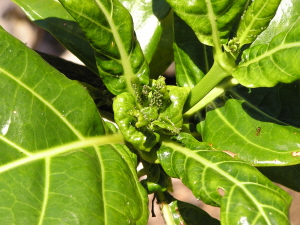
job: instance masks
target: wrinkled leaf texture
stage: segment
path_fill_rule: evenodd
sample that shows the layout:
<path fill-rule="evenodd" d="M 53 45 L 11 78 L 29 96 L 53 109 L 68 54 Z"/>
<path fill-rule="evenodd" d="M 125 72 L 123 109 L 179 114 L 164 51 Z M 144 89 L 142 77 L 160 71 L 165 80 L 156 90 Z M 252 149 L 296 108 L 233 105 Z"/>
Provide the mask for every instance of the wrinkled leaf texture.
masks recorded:
<path fill-rule="evenodd" d="M 288 213 L 291 197 L 261 174 L 257 169 L 242 161 L 236 160 L 222 151 L 214 151 L 207 149 L 190 149 L 187 141 L 186 147 L 170 142 L 163 142 L 162 146 L 158 152 L 158 157 L 166 173 L 172 177 L 180 178 L 185 185 L 191 189 L 196 198 L 198 198 L 211 205 L 220 206 L 221 210 L 221 224 L 227 225 L 236 224 L 270 224 L 289 224 Z"/>
<path fill-rule="evenodd" d="M 0 85 L 1 99 L 0 120 L 1 126 L 0 147 L 0 216 L 2 224 L 130 224 L 146 224 L 148 217 L 147 194 L 138 181 L 136 173 L 136 156 L 123 145 L 117 143 L 123 140 L 118 136 L 103 136 L 106 129 L 93 101 L 85 90 L 78 83 L 68 79 L 42 60 L 39 55 L 11 36 L 1 28 L 0 35 L 0 71 L 1 81 Z"/>
<path fill-rule="evenodd" d="M 136 77 L 139 79 L 141 84 L 148 84 L 149 76 L 149 70 L 147 62 L 144 57 L 142 51 L 134 33 L 132 20 L 131 16 L 127 10 L 119 1 L 115 0 L 111 1 L 107 0 L 102 1 L 98 0 L 88 0 L 83 2 L 78 0 L 60 0 L 60 1 L 69 13 L 73 16 L 80 26 L 93 47 L 96 51 L 96 61 L 99 73 L 107 87 L 112 93 L 116 95 L 126 91 L 133 93 L 131 86 L 131 78 Z"/>

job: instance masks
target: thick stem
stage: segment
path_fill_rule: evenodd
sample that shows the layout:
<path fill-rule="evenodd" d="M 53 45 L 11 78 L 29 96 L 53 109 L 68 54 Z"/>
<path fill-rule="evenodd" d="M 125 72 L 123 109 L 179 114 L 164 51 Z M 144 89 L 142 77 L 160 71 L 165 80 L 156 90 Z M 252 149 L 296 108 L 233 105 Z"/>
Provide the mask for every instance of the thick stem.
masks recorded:
<path fill-rule="evenodd" d="M 183 112 L 185 113 L 189 110 L 195 105 L 203 98 L 215 87 L 225 78 L 231 75 L 228 71 L 223 69 L 219 64 L 218 62 L 215 62 L 211 69 L 210 70 L 202 79 L 191 91 L 187 100 L 185 104 Z"/>
<path fill-rule="evenodd" d="M 164 218 L 166 225 L 175 225 L 175 224 L 170 207 L 169 206 L 165 199 L 165 196 L 163 192 L 156 192 L 156 196 L 159 203 L 160 201 L 160 206 L 163 218 Z"/>
<path fill-rule="evenodd" d="M 183 115 L 185 119 L 187 119 L 192 116 L 197 112 L 203 108 L 208 104 L 225 92 L 228 88 L 234 86 L 238 84 L 237 80 L 236 79 L 231 77 L 226 79 L 214 88 L 203 98 L 195 105 L 190 109 Z"/>

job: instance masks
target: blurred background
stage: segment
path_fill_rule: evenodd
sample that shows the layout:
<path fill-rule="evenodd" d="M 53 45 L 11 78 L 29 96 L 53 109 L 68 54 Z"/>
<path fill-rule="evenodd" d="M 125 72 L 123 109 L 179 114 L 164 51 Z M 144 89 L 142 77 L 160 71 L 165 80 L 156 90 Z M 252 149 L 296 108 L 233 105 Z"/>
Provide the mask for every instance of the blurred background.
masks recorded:
<path fill-rule="evenodd" d="M 80 64 L 82 64 L 73 54 L 68 51 L 54 38 L 49 33 L 38 27 L 29 20 L 20 8 L 9 0 L 0 0 L 0 25 L 6 30 L 24 43 L 29 47 L 38 51 L 63 58 L 70 61 Z M 209 206 L 198 200 L 194 197 L 190 190 L 183 185 L 179 179 L 173 179 L 173 183 L 174 191 L 172 195 L 179 200 L 188 202 L 200 207 L 209 213 L 213 217 L 219 219 L 220 213 L 220 208 Z M 290 211 L 291 225 L 300 225 L 300 203 L 300 193 L 281 186 L 284 189 L 293 197 L 292 205 Z M 154 208 L 156 217 L 152 217 L 150 213 L 148 225 L 163 225 L 164 223 L 160 213 L 159 207 L 156 203 Z M 171 66 L 166 72 L 166 76 L 170 76 L 174 75 L 174 66 Z M 149 195 L 149 209 L 151 212 L 153 195 Z"/>

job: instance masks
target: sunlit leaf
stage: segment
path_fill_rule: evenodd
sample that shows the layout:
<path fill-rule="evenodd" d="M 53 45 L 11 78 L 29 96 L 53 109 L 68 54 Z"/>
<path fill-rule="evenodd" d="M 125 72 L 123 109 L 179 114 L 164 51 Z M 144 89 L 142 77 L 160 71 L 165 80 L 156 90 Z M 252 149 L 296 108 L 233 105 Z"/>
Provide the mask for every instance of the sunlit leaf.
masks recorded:
<path fill-rule="evenodd" d="M 242 60 L 237 68 L 233 71 L 233 75 L 239 82 L 241 84 L 248 87 L 274 87 L 278 82 L 286 83 L 290 83 L 300 78 L 300 65 L 299 61 L 300 45 L 300 19 L 298 18 L 296 22 L 291 25 L 288 29 L 280 33 L 272 39 L 270 43 L 256 45 L 244 51 L 242 56 Z"/>
<path fill-rule="evenodd" d="M 76 82 L 68 79 L 48 64 L 36 53 L 1 29 L 0 34 L 1 39 L 0 46 L 0 90 L 1 94 L 0 125 L 0 211 L 1 223 L 6 224 L 128 224 L 146 224 L 148 217 L 147 194 L 138 181 L 136 170 L 137 158 L 126 146 L 119 144 L 123 142 L 123 137 L 119 135 L 105 135 L 104 125 L 97 108 L 90 96 L 83 87 Z"/>
<path fill-rule="evenodd" d="M 227 39 L 232 26 L 235 21 L 241 14 L 241 12 L 245 5 L 248 0 L 238 0 L 234 1 L 228 0 L 221 2 L 217 0 L 208 0 L 190 1 L 187 5 L 187 2 L 182 0 L 167 0 L 170 5 L 179 17 L 181 17 L 194 31 L 198 38 L 202 43 L 216 47 L 219 51 L 221 44 L 227 43 Z"/>
<path fill-rule="evenodd" d="M 247 8 L 246 12 L 242 15 L 240 23 L 237 32 L 237 38 L 239 39 L 240 45 L 242 45 L 253 42 L 259 34 L 265 30 L 273 17 L 274 16 L 279 5 L 281 1 L 282 0 L 256 0 L 251 2 L 250 6 Z"/>
<path fill-rule="evenodd" d="M 21 7 L 30 19 L 36 24 L 49 32 L 69 50 L 91 69 L 94 73 L 98 74 L 94 54 L 94 50 L 93 50 L 81 29 L 77 23 L 72 17 L 57 0 L 45 0 L 41 1 L 29 0 L 12 0 Z"/>
<path fill-rule="evenodd" d="M 158 156 L 161 163 L 168 175 L 181 179 L 183 183 L 191 189 L 195 197 L 200 199 L 209 204 L 220 206 L 221 210 L 221 224 L 227 225 L 236 224 L 289 224 L 288 213 L 288 209 L 292 198 L 285 192 L 271 182 L 265 177 L 255 168 L 244 162 L 235 159 L 223 152 L 219 151 L 205 150 L 192 150 L 171 142 L 164 142 L 158 152 Z"/>
<path fill-rule="evenodd" d="M 246 102 L 231 99 L 226 102 L 225 106 L 216 108 L 209 112 L 207 114 L 203 136 L 203 140 L 206 142 L 211 143 L 212 147 L 216 149 L 231 152 L 238 157 L 256 166 L 278 166 L 299 164 L 300 160 L 300 153 L 299 149 L 300 139 L 300 129 L 281 122 L 269 116 L 252 105 Z"/>
<path fill-rule="evenodd" d="M 148 65 L 143 55 L 143 53 L 137 40 L 134 33 L 132 19 L 126 8 L 117 0 L 110 1 L 90 0 L 83 1 L 75 0 L 60 0 L 60 1 L 70 14 L 74 17 L 81 27 L 94 49 L 97 51 L 96 58 L 99 73 L 107 87 L 112 93 L 116 95 L 126 91 L 133 93 L 131 86 L 132 77 L 137 77 L 142 84 L 148 84 L 149 72 Z"/>

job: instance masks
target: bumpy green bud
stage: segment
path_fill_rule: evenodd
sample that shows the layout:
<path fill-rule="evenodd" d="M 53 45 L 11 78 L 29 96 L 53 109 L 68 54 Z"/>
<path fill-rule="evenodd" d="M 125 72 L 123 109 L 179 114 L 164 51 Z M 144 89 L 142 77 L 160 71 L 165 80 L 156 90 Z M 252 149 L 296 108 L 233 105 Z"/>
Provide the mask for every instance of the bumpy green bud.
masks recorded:
<path fill-rule="evenodd" d="M 159 114 L 158 119 L 151 124 L 154 130 L 158 132 L 161 132 L 168 135 L 174 135 L 179 134 L 181 128 L 183 123 L 182 112 L 184 104 L 188 96 L 189 92 L 189 88 L 187 87 L 168 86 L 167 88 L 168 88 L 171 104 Z"/>
<path fill-rule="evenodd" d="M 131 94 L 127 92 L 123 92 L 115 98 L 113 104 L 114 116 L 115 122 L 116 122 L 126 141 L 133 145 L 136 148 L 143 151 L 150 151 L 153 146 L 159 141 L 160 136 L 156 133 L 150 130 L 145 128 L 139 130 L 135 125 L 137 121 L 135 105 L 135 99 Z"/>

